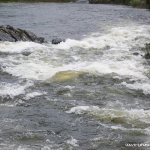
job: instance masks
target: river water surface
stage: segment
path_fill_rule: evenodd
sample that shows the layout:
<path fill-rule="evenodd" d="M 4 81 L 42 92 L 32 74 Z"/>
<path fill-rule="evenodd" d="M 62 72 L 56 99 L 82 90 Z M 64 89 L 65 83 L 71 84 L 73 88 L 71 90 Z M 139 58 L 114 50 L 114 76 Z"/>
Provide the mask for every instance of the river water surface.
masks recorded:
<path fill-rule="evenodd" d="M 26 29 L 46 38 L 49 43 L 43 44 L 39 44 L 31 42 L 18 42 L 14 43 L 8 42 L 0 42 L 0 150 L 128 150 L 132 149 L 141 150 L 148 150 L 150 147 L 129 147 L 125 144 L 150 144 L 150 71 L 149 62 L 143 58 L 144 53 L 141 49 L 145 43 L 150 42 L 150 11 L 143 9 L 136 9 L 124 6 L 80 4 L 70 3 L 66 4 L 44 3 L 9 3 L 5 4 L 0 4 L 0 24 L 5 25 L 9 24 L 19 28 Z M 61 37 L 67 40 L 57 45 L 51 45 L 51 39 L 55 37 Z M 29 52 L 31 55 L 25 56 L 23 52 Z M 133 53 L 139 53 L 135 56 Z"/>

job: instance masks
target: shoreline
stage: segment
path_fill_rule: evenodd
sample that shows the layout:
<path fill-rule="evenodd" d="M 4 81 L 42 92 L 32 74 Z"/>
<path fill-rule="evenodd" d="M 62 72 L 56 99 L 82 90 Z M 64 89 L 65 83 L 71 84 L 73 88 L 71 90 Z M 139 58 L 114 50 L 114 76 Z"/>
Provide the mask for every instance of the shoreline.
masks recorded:
<path fill-rule="evenodd" d="M 92 4 L 108 4 L 121 5 L 130 6 L 134 8 L 143 8 L 150 9 L 150 2 L 147 0 L 89 0 L 89 3 Z"/>
<path fill-rule="evenodd" d="M 139 2 L 141 3 L 133 3 L 137 0 L 132 0 L 127 3 L 124 3 L 120 1 L 122 0 L 118 0 L 116 3 L 115 0 L 88 0 L 88 4 L 99 4 L 114 5 L 130 6 L 134 8 L 149 9 L 150 9 L 150 3 L 147 3 L 146 0 L 142 2 L 144 3 Z M 14 3 L 12 2 L 17 3 L 70 3 L 70 2 L 74 3 L 78 0 L 35 0 L 29 1 L 31 0 L 0 0 L 0 3 Z"/>

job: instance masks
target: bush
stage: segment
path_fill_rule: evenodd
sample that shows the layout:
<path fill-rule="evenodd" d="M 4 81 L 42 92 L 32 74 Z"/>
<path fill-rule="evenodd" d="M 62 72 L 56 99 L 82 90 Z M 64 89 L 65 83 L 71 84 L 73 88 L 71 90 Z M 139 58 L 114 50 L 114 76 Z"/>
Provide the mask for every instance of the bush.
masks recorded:
<path fill-rule="evenodd" d="M 130 0 L 130 5 L 132 5 L 134 7 L 142 7 L 142 6 L 146 5 L 146 1 L 144 0 Z"/>

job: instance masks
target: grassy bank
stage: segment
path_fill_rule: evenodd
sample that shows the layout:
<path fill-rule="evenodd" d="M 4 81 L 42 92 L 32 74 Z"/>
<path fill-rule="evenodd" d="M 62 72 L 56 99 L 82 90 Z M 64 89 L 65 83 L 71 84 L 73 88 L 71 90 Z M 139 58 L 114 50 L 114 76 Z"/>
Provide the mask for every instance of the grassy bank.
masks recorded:
<path fill-rule="evenodd" d="M 120 4 L 129 5 L 134 7 L 145 8 L 150 8 L 150 0 L 89 0 L 89 3 L 94 4 Z"/>

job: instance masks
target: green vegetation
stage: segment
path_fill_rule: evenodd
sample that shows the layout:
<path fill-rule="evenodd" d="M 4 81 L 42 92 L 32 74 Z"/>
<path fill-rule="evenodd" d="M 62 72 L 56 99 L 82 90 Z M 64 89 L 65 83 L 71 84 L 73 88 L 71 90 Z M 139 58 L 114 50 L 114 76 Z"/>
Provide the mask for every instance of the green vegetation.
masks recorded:
<path fill-rule="evenodd" d="M 134 7 L 145 7 L 147 2 L 145 1 L 147 0 L 130 0 L 129 4 Z"/>
<path fill-rule="evenodd" d="M 89 3 L 94 4 L 121 4 L 130 5 L 134 7 L 149 8 L 150 8 L 150 0 L 89 0 Z"/>

